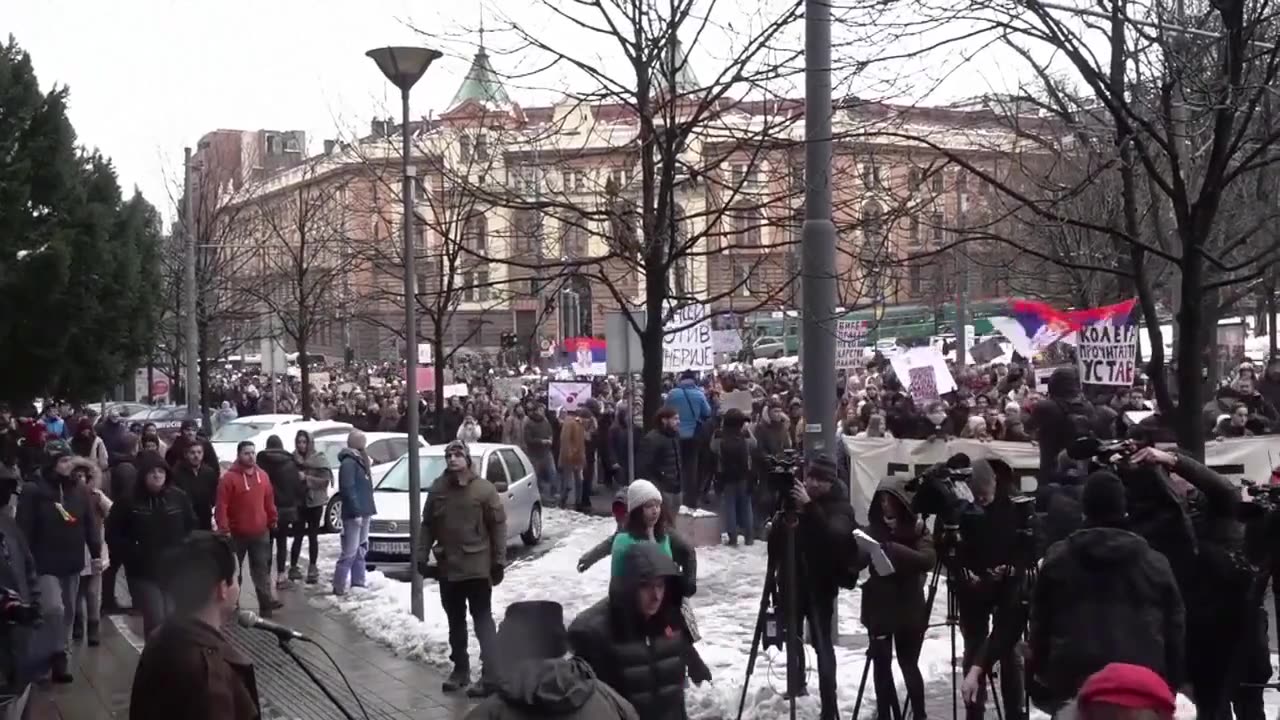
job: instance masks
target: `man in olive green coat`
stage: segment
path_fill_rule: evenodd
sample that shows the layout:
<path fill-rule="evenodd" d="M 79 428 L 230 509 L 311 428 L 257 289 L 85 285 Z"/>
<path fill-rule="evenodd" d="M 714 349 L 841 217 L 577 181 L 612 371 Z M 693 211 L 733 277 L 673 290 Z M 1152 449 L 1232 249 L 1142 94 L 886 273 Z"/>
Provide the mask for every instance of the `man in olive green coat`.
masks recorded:
<path fill-rule="evenodd" d="M 506 518 L 500 495 L 492 483 L 474 472 L 470 453 L 464 442 L 454 440 L 445 449 L 446 469 L 432 484 L 422 515 L 421 562 L 425 565 L 432 550 L 438 565 L 420 568 L 424 576 L 438 578 L 441 602 L 448 620 L 453 671 L 442 686 L 446 693 L 465 688 L 469 697 L 486 697 L 497 688 L 493 659 L 496 630 L 491 610 L 492 588 L 501 583 L 504 574 L 506 542 Z M 466 617 L 468 609 L 474 622 L 481 653 L 481 679 L 471 685 Z"/>

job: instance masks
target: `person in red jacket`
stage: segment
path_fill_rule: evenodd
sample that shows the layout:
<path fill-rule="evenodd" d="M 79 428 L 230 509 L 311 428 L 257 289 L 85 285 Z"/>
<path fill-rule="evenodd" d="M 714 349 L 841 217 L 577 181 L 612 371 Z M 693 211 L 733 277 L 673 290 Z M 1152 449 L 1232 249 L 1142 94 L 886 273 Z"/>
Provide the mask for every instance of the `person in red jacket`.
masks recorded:
<path fill-rule="evenodd" d="M 251 577 L 258 597 L 260 614 L 265 617 L 284 605 L 272 597 L 270 566 L 270 532 L 276 528 L 278 520 L 272 486 L 266 473 L 256 465 L 256 448 L 252 442 L 244 441 L 237 446 L 237 460 L 220 478 L 215 509 L 215 521 L 219 533 L 230 535 L 240 568 L 239 577 L 243 577 L 243 562 L 248 554 Z"/>

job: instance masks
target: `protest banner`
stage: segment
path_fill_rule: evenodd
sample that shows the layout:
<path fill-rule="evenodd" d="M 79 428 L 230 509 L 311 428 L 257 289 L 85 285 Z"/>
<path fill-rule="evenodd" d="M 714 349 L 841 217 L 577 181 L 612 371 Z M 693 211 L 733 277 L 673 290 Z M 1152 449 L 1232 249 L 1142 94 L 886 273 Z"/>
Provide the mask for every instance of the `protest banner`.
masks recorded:
<path fill-rule="evenodd" d="M 418 343 L 417 348 L 418 364 L 424 366 L 433 364 L 433 346 L 429 343 Z"/>
<path fill-rule="evenodd" d="M 861 345 L 867 332 L 867 322 L 858 320 L 836 320 L 836 344 L 835 369 L 848 369 L 856 367 L 864 360 L 864 349 Z"/>
<path fill-rule="evenodd" d="M 910 389 L 913 400 L 918 403 L 936 400 L 942 395 L 955 390 L 957 386 L 942 354 L 938 349 L 929 347 L 917 347 L 897 354 L 889 358 L 892 367 L 900 382 Z"/>
<path fill-rule="evenodd" d="M 1134 323 L 1114 324 L 1104 322 L 1096 324 L 1087 325 L 1080 329 L 1077 353 L 1082 383 L 1108 385 L 1132 386 L 1136 373 L 1138 340 L 1138 326 Z"/>
<path fill-rule="evenodd" d="M 607 348 L 605 340 L 589 337 L 575 337 L 564 340 L 565 349 L 570 353 L 571 361 L 571 368 L 574 374 L 580 376 L 603 376 L 607 374 L 607 363 L 606 358 Z"/>
<path fill-rule="evenodd" d="M 553 381 L 548 383 L 548 406 L 551 412 L 557 412 L 562 408 L 571 411 L 577 410 L 587 400 L 592 397 L 592 386 L 590 382 L 563 382 Z"/>
<path fill-rule="evenodd" d="M 503 401 L 520 400 L 524 395 L 524 382 L 519 378 L 505 378 L 499 377 L 493 379 L 493 392 L 495 397 Z"/>
<path fill-rule="evenodd" d="M 846 436 L 839 438 L 845 443 L 850 465 L 850 493 L 855 515 L 860 523 L 865 525 L 872 497 L 879 483 L 887 476 L 915 477 L 936 463 L 944 462 L 954 454 L 963 452 L 972 459 L 984 458 L 1004 460 L 1013 470 L 1023 492 L 1033 492 L 1036 488 L 1035 475 L 1039 467 L 1039 448 L 1031 443 L 954 439 L 949 441 L 903 440 L 880 438 L 855 438 Z M 1280 449 L 1270 437 L 1229 439 L 1206 445 L 1206 465 L 1238 485 L 1243 478 L 1265 481 L 1280 460 Z"/>
<path fill-rule="evenodd" d="M 330 373 L 326 372 L 311 372 L 309 378 L 310 385 L 317 388 L 322 388 L 330 383 L 331 379 Z"/>
<path fill-rule="evenodd" d="M 443 395 L 445 398 L 458 397 L 466 397 L 469 393 L 469 389 L 467 383 L 457 383 L 453 384 L 448 384 L 443 386 Z"/>
<path fill-rule="evenodd" d="M 693 304 L 677 309 L 664 326 L 663 369 L 668 372 L 679 372 L 685 370 L 708 370 L 714 368 L 715 364 L 710 322 L 706 315 L 706 306 L 701 304 Z"/>
<path fill-rule="evenodd" d="M 732 409 L 737 409 L 750 417 L 753 410 L 753 404 L 754 398 L 751 392 L 747 390 L 734 390 L 734 391 L 723 393 L 720 398 L 720 408 L 722 412 Z"/>

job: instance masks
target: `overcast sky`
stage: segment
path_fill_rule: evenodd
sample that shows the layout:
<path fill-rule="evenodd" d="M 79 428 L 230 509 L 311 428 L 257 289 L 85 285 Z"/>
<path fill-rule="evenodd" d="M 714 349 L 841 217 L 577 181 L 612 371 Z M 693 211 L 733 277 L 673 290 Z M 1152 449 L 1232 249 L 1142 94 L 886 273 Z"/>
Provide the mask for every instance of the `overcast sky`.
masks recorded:
<path fill-rule="evenodd" d="M 306 130 L 311 152 L 318 151 L 323 139 L 366 132 L 371 118 L 399 106 L 390 87 L 364 52 L 375 45 L 425 43 L 410 26 L 473 39 L 481 17 L 481 0 L 455 0 L 445 3 L 423 0 L 294 0 L 195 2 L 188 0 L 0 0 L 0 34 L 12 34 L 31 55 L 43 90 L 55 83 L 70 86 L 70 116 L 82 144 L 98 148 L 113 160 L 126 194 L 136 184 L 167 219 L 172 217 L 173 188 L 180 182 L 183 146 L 193 146 L 204 133 L 218 128 Z M 501 73 L 525 72 L 538 60 L 501 55 L 504 20 L 515 20 L 532 31 L 565 41 L 582 59 L 594 56 L 592 38 L 557 25 L 532 1 L 505 0 L 488 6 L 486 23 Z M 418 116 L 444 110 L 469 66 L 470 46 L 428 39 L 450 54 L 431 68 L 412 96 L 412 111 Z M 946 95 L 954 97 L 990 90 L 1003 79 L 996 63 L 973 64 L 963 79 L 948 78 Z M 511 91 L 517 102 L 546 101 L 571 81 L 558 69 Z M 708 34 L 693 50 L 694 71 L 715 63 L 706 56 L 724 43 Z M 731 36 L 725 21 L 721 37 Z M 733 13 L 733 4 L 717 3 Z"/>

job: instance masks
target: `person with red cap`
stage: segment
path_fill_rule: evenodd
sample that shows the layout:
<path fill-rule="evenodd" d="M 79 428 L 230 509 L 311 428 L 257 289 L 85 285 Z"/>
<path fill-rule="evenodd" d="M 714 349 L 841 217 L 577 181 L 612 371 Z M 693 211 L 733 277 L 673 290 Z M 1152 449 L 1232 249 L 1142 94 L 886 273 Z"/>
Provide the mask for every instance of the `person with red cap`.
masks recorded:
<path fill-rule="evenodd" d="M 1082 686 L 1076 699 L 1076 712 L 1080 720 L 1171 720 L 1176 706 L 1174 694 L 1162 677 L 1147 667 L 1126 663 L 1116 662 L 1109 664 L 1089 677 Z"/>

